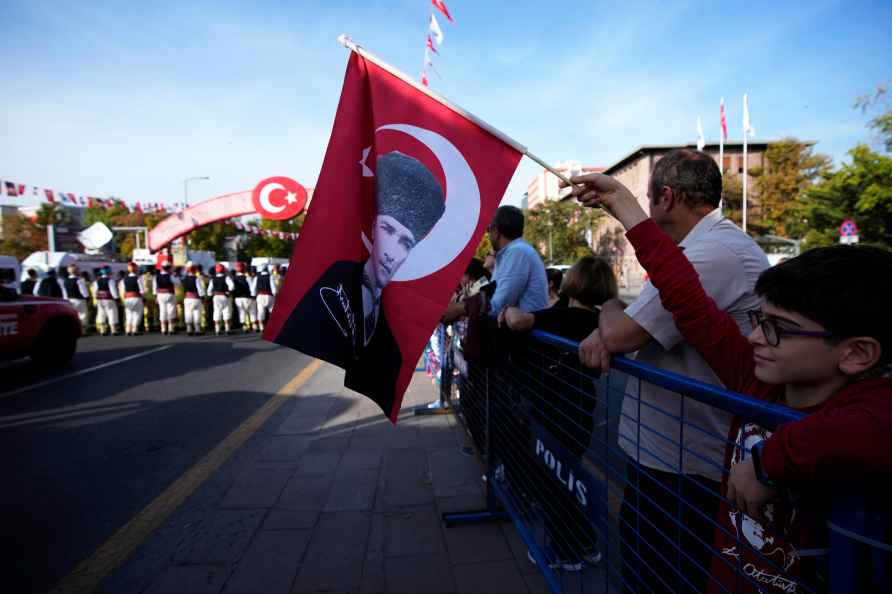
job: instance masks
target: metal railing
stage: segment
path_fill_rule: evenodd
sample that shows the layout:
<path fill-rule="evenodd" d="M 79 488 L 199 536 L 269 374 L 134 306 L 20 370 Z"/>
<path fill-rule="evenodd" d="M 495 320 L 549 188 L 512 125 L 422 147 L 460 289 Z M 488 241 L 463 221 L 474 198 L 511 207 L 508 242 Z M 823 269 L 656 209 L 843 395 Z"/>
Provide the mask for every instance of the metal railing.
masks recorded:
<path fill-rule="evenodd" d="M 754 428 L 772 429 L 803 417 L 802 413 L 764 402 L 621 357 L 614 357 L 611 372 L 599 377 L 578 364 L 577 343 L 538 331 L 510 341 L 508 360 L 485 368 L 465 362 L 460 351 L 445 359 L 441 377 L 452 377 L 452 365 L 461 372 L 443 397 L 456 410 L 487 470 L 487 508 L 466 513 L 443 514 L 446 525 L 510 517 L 552 592 L 892 592 L 888 513 L 871 511 L 863 499 L 830 498 L 803 485 L 799 492 L 784 491 L 768 512 L 773 521 L 757 522 L 733 508 L 722 496 L 721 482 L 732 459 L 748 457 L 750 442 L 744 439 L 742 448 L 724 431 L 695 422 L 704 409 L 735 417 L 745 439 Z M 671 391 L 673 397 L 642 398 L 644 388 Z"/>

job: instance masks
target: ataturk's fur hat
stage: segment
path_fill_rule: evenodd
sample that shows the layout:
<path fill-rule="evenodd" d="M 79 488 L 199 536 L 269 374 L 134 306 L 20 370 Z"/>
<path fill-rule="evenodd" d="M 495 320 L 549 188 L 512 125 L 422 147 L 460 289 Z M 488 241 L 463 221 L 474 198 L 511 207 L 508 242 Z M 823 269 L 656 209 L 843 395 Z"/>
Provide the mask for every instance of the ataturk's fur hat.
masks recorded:
<path fill-rule="evenodd" d="M 376 167 L 376 192 L 377 214 L 392 216 L 412 232 L 416 242 L 424 238 L 439 220 L 445 211 L 445 204 L 443 190 L 431 172 L 418 160 L 397 151 L 393 151 L 377 158 Z"/>

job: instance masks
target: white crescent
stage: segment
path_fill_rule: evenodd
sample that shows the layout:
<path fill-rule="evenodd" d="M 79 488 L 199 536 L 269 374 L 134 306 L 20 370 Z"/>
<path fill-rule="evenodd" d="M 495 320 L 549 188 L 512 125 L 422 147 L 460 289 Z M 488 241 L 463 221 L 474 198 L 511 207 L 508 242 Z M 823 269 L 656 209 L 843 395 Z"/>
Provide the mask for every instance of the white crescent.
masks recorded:
<path fill-rule="evenodd" d="M 417 243 L 393 277 L 393 281 L 410 281 L 427 276 L 450 264 L 465 247 L 473 235 L 478 223 L 480 208 L 480 192 L 475 176 L 463 155 L 448 139 L 432 131 L 407 124 L 392 124 L 378 127 L 376 131 L 391 130 L 402 132 L 417 139 L 431 150 L 439 161 L 443 170 L 446 184 L 445 212 L 427 236 Z"/>
<path fill-rule="evenodd" d="M 271 214 L 277 214 L 285 209 L 284 205 L 276 207 L 270 202 L 270 196 L 271 192 L 278 189 L 285 190 L 285 187 L 281 184 L 277 182 L 273 182 L 264 186 L 259 193 L 259 201 L 264 209 Z"/>

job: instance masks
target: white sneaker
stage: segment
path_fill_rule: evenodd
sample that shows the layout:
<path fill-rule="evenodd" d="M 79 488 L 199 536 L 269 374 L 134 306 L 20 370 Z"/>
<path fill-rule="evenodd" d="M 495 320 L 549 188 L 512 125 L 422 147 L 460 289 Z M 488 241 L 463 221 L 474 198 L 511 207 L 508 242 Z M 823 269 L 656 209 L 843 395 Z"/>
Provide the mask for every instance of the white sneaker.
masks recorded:
<path fill-rule="evenodd" d="M 583 555 L 583 560 L 587 563 L 591 565 L 595 565 L 599 563 L 602 559 L 602 555 L 600 551 L 594 550 L 593 552 L 587 553 Z"/>

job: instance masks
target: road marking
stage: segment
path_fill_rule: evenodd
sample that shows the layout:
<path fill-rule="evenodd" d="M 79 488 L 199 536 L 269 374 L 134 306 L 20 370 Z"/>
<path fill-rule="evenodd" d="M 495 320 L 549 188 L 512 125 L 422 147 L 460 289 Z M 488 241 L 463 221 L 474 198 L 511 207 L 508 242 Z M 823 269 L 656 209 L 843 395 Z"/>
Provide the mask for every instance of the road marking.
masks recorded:
<path fill-rule="evenodd" d="M 50 385 L 78 376 L 115 365 L 174 347 L 174 345 L 165 345 L 153 349 L 101 364 L 62 376 L 16 389 L 8 392 L 0 393 L 0 398 L 4 398 L 16 395 L 25 392 Z"/>
<path fill-rule="evenodd" d="M 323 361 L 314 359 L 259 409 L 230 434 L 202 459 L 176 480 L 155 499 L 82 562 L 52 590 L 50 594 L 86 594 L 92 592 L 109 573 L 122 564 L 142 543 L 152 533 L 235 452 L 322 366 Z"/>

